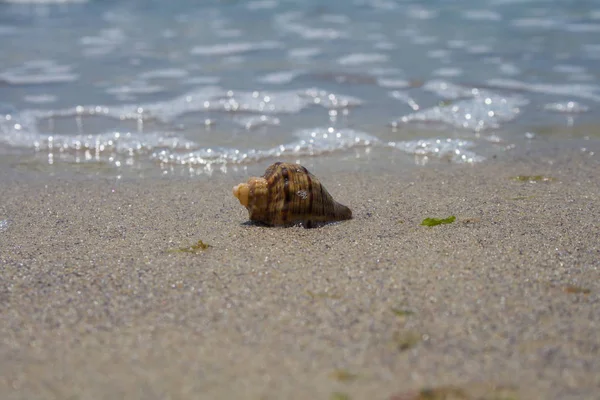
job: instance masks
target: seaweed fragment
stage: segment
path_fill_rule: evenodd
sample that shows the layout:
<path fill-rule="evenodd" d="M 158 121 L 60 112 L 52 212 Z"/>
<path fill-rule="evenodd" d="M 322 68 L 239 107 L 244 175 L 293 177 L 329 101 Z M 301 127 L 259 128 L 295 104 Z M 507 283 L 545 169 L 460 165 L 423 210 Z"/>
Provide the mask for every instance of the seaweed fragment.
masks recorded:
<path fill-rule="evenodd" d="M 450 216 L 448 217 L 443 219 L 435 218 L 427 218 L 422 221 L 421 225 L 426 226 L 434 226 L 442 224 L 449 224 L 455 221 L 456 217 L 454 216 Z"/>
<path fill-rule="evenodd" d="M 400 324 L 405 324 L 408 317 L 414 314 L 414 312 L 410 310 L 399 308 L 391 308 L 391 312 L 396 316 Z"/>
<path fill-rule="evenodd" d="M 392 338 L 393 345 L 400 351 L 404 351 L 414 347 L 422 341 L 421 335 L 415 332 L 411 331 L 399 331 L 395 332 Z"/>
<path fill-rule="evenodd" d="M 409 316 L 414 315 L 414 312 L 410 310 L 398 308 L 392 308 L 391 310 L 396 316 L 401 317 L 405 317 Z"/>
<path fill-rule="evenodd" d="M 566 293 L 571 294 L 582 294 L 586 295 L 591 293 L 590 289 L 574 285 L 568 285 L 563 287 L 563 291 Z"/>
<path fill-rule="evenodd" d="M 167 251 L 170 253 L 188 253 L 197 254 L 201 252 L 206 250 L 212 246 L 203 242 L 202 240 L 198 240 L 198 242 L 194 244 L 177 248 L 174 248 Z"/>
<path fill-rule="evenodd" d="M 311 297 L 311 299 L 339 299 L 342 297 L 341 296 L 334 293 L 324 292 L 315 292 L 308 290 L 306 290 L 306 294 Z"/>
<path fill-rule="evenodd" d="M 456 387 L 450 386 L 436 388 L 426 389 L 421 390 L 417 399 L 422 400 L 467 400 L 470 398 L 463 389 Z"/>
<path fill-rule="evenodd" d="M 517 181 L 524 182 L 528 182 L 532 183 L 537 182 L 548 182 L 555 181 L 556 179 L 552 177 L 541 175 L 519 175 L 514 177 L 510 179 Z"/>
<path fill-rule="evenodd" d="M 350 382 L 356 380 L 358 377 L 358 375 L 352 373 L 347 370 L 343 369 L 337 369 L 330 373 L 331 378 L 341 382 Z"/>
<path fill-rule="evenodd" d="M 458 387 L 452 386 L 444 386 L 436 388 L 425 388 L 420 390 L 416 390 L 394 395 L 389 400 L 469 400 L 471 399 L 463 390 Z"/>
<path fill-rule="evenodd" d="M 391 396 L 389 400 L 518 400 L 519 398 L 517 391 L 514 388 L 494 385 L 487 385 L 483 386 L 475 384 L 468 384 L 463 386 L 450 385 L 411 391 Z"/>

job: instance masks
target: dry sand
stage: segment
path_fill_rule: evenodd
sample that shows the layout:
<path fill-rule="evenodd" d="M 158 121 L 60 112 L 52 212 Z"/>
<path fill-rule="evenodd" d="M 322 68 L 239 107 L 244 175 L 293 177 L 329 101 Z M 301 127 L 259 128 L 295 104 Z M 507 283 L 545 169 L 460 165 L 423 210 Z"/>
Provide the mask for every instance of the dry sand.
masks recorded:
<path fill-rule="evenodd" d="M 10 222 L 0 230 L 0 399 L 412 399 L 600 399 L 600 163 L 597 156 L 572 154 L 559 157 L 487 162 L 477 166 L 437 166 L 420 169 L 346 172 L 314 165 L 313 171 L 337 199 L 353 208 L 355 219 L 309 231 L 299 227 L 276 229 L 245 224 L 247 213 L 231 195 L 231 186 L 247 178 L 246 174 L 215 174 L 212 178 L 127 180 L 68 178 L 35 179 L 5 178 L 0 203 L 0 219 Z M 200 240 L 212 246 L 198 255 L 167 251 Z M 431 227 L 419 226 L 424 217 L 457 216 L 453 224 Z M 532 183 L 510 180 L 517 175 L 545 175 L 556 180 Z M 418 397 L 423 388 L 438 388 L 447 397 Z"/>

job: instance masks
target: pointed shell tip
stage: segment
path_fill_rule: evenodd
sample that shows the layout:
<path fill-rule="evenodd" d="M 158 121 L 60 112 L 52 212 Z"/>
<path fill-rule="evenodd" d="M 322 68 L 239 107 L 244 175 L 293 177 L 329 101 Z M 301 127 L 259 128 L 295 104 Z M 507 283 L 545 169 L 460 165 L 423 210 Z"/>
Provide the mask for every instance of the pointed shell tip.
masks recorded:
<path fill-rule="evenodd" d="M 247 206 L 248 204 L 248 200 L 249 188 L 247 184 L 243 183 L 242 183 L 233 187 L 232 193 L 240 202 L 243 206 Z"/>

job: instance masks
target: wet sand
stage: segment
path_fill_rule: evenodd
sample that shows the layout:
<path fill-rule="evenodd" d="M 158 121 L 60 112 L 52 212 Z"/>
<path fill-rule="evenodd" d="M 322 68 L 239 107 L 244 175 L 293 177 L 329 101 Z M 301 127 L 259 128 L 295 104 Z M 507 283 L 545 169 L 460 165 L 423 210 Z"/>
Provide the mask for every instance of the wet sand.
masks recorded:
<path fill-rule="evenodd" d="M 493 160 L 477 166 L 436 166 L 419 169 L 372 168 L 360 173 L 325 168 L 321 163 L 312 168 L 335 198 L 353 208 L 355 219 L 317 229 L 263 227 L 247 224 L 247 213 L 231 195 L 231 187 L 248 177 L 244 174 L 215 174 L 212 178 L 115 180 L 99 178 L 92 183 L 82 178 L 5 179 L 0 204 L 0 220 L 10 221 L 0 231 L 0 398 L 5 399 L 418 399 L 421 389 L 434 388 L 451 398 L 512 399 L 593 399 L 600 393 L 600 163 L 597 156 L 570 153 L 562 156 L 525 158 L 510 162 Z M 424 218 L 456 215 L 455 223 L 430 227 L 419 225 Z M 196 254 L 169 250 L 200 240 L 212 246 Z M 510 179 L 519 175 L 542 175 L 553 179 L 544 183 Z"/>

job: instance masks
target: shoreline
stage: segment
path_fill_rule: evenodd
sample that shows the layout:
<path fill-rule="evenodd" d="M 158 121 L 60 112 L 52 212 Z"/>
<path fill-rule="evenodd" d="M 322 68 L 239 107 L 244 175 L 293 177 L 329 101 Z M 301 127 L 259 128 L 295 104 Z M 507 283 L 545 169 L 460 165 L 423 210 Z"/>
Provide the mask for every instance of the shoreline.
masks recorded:
<path fill-rule="evenodd" d="M 266 163 L 238 172 L 194 179 L 177 177 L 133 179 L 66 177 L 19 179 L 32 172 L 20 172 L 5 180 L 0 219 L 10 221 L 0 233 L 2 291 L 0 295 L 0 396 L 9 399 L 62 398 L 248 398 L 331 399 L 336 392 L 352 399 L 379 398 L 418 399 L 419 389 L 457 387 L 473 399 L 502 390 L 518 399 L 587 399 L 600 389 L 600 338 L 597 334 L 600 323 L 600 246 L 599 157 L 556 149 L 556 154 L 496 160 L 476 165 L 443 165 L 420 168 L 383 167 L 375 162 L 360 172 L 315 161 L 312 170 L 336 200 L 351 206 L 355 219 L 315 229 L 258 227 L 247 223 L 247 213 L 231 194 L 231 187 L 266 167 Z M 431 227 L 419 225 L 424 218 L 456 216 L 455 223 Z M 200 241 L 212 246 L 197 254 L 168 251 Z M 549 181 L 528 182 L 510 178 L 527 175 L 549 177 Z"/>
<path fill-rule="evenodd" d="M 378 139 L 377 143 L 323 152 L 316 155 L 299 155 L 287 154 L 279 158 L 267 156 L 258 160 L 236 163 L 230 162 L 223 164 L 214 161 L 210 165 L 165 163 L 152 159 L 145 152 L 126 159 L 123 154 L 107 152 L 91 158 L 85 158 L 86 151 L 61 150 L 56 148 L 52 151 L 11 147 L 0 144 L 0 183 L 7 178 L 27 180 L 50 176 L 68 179 L 86 176 L 95 179 L 100 178 L 157 179 L 165 177 L 171 179 L 202 178 L 220 174 L 242 176 L 246 173 L 261 174 L 267 166 L 280 158 L 299 163 L 311 168 L 324 166 L 326 170 L 377 173 L 381 171 L 392 172 L 400 168 L 416 169 L 460 165 L 480 165 L 498 161 L 509 163 L 515 160 L 532 159 L 564 158 L 563 154 L 584 153 L 592 156 L 600 152 L 600 124 L 582 124 L 572 126 L 554 125 L 524 125 L 519 128 L 511 126 L 494 134 L 445 131 L 429 127 L 408 125 L 397 131 L 386 126 L 378 126 L 371 129 L 357 128 Z M 426 157 L 413 153 L 413 148 L 394 147 L 390 142 L 399 143 L 436 139 L 472 142 L 474 146 L 461 147 L 460 152 L 484 161 L 469 163 L 451 159 L 454 154 L 440 145 L 442 155 L 429 152 Z"/>

